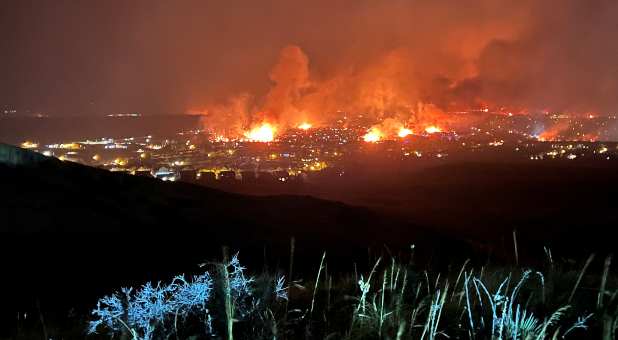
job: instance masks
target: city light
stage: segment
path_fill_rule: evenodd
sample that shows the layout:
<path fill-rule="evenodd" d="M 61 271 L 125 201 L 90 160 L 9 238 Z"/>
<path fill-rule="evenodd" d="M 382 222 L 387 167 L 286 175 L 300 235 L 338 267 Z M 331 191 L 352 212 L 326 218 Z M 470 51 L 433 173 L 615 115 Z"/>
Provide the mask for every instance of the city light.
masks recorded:
<path fill-rule="evenodd" d="M 306 121 L 289 128 L 265 122 L 255 125 L 240 136 L 231 130 L 225 131 L 191 130 L 176 132 L 177 136 L 193 136 L 173 138 L 169 135 L 125 136 L 118 138 L 91 136 L 78 141 L 59 141 L 43 146 L 42 153 L 71 161 L 144 176 L 145 172 L 136 169 L 143 168 L 154 173 L 155 169 L 167 166 L 172 172 L 191 171 L 204 167 L 241 172 L 246 168 L 262 169 L 269 172 L 287 169 L 292 176 L 297 176 L 297 172 L 321 172 L 327 162 L 330 168 L 343 172 L 347 155 L 362 155 L 363 150 L 356 142 L 377 144 L 370 154 L 394 160 L 416 162 L 432 159 L 448 159 L 454 157 L 471 157 L 490 148 L 495 152 L 512 153 L 514 157 L 536 160 L 604 158 L 618 156 L 618 146 L 606 142 L 595 145 L 590 141 L 601 140 L 614 132 L 613 116 L 597 116 L 595 120 L 588 119 L 588 114 L 570 115 L 562 113 L 549 116 L 520 116 L 496 115 L 484 122 L 478 121 L 472 126 L 456 129 L 440 122 L 426 125 L 395 118 L 367 121 L 362 114 L 352 115 L 345 112 L 345 125 L 338 126 L 334 123 L 317 127 Z M 30 139 L 20 144 L 23 148 L 38 149 L 40 145 Z M 423 132 L 408 140 L 417 130 Z M 312 133 L 299 133 L 307 129 Z M 478 112 L 483 109 L 476 109 L 468 112 Z"/>
<path fill-rule="evenodd" d="M 40 145 L 37 143 L 29 141 L 26 141 L 21 144 L 21 146 L 22 148 L 31 149 L 37 148 Z"/>

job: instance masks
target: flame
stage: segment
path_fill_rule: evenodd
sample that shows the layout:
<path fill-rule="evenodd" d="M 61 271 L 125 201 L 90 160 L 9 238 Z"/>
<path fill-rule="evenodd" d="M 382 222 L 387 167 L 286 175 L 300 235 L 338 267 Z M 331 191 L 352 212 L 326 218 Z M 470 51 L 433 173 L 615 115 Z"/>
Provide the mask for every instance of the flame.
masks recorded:
<path fill-rule="evenodd" d="M 398 133 L 398 136 L 402 138 L 403 138 L 413 133 L 413 131 L 404 127 L 401 127 Z"/>
<path fill-rule="evenodd" d="M 433 125 L 425 128 L 425 132 L 429 134 L 437 133 L 442 132 L 442 129 L 436 126 L 434 126 Z"/>
<path fill-rule="evenodd" d="M 274 140 L 276 129 L 275 127 L 268 123 L 264 123 L 256 127 L 245 133 L 245 137 L 250 141 L 257 142 L 270 142 Z"/>
<path fill-rule="evenodd" d="M 308 130 L 312 128 L 312 125 L 311 124 L 307 122 L 304 122 L 298 126 L 298 128 L 304 130 Z"/>
<path fill-rule="evenodd" d="M 374 127 L 375 128 L 371 128 L 363 137 L 364 142 L 373 142 L 373 143 L 377 142 L 381 140 L 383 136 L 382 132 L 378 129 Z"/>
<path fill-rule="evenodd" d="M 547 141 L 554 141 L 560 139 L 561 134 L 569 129 L 570 125 L 569 121 L 563 120 L 547 128 L 538 135 L 537 139 L 542 142 Z"/>

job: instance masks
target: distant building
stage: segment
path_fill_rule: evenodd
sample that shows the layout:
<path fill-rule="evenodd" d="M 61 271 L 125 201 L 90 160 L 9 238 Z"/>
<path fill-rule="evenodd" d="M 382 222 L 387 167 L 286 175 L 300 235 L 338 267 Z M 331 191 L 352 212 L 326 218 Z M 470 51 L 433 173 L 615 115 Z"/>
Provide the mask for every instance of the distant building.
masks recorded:
<path fill-rule="evenodd" d="M 293 183 L 300 184 L 305 182 L 307 174 L 305 173 L 298 173 L 294 175 L 291 175 L 289 181 Z"/>
<path fill-rule="evenodd" d="M 233 171 L 223 171 L 219 173 L 218 180 L 222 183 L 235 183 L 236 179 L 236 173 Z"/>
<path fill-rule="evenodd" d="M 180 171 L 180 180 L 184 182 L 186 182 L 193 183 L 197 181 L 197 174 L 196 170 L 190 169 L 185 169 Z"/>
<path fill-rule="evenodd" d="M 160 168 L 155 172 L 154 177 L 155 177 L 164 181 L 175 181 L 178 177 L 177 173 L 172 169 L 169 169 L 165 167 L 161 167 L 163 168 Z"/>
<path fill-rule="evenodd" d="M 275 171 L 273 174 L 276 180 L 281 182 L 285 182 L 289 181 L 290 177 L 289 173 L 286 171 Z"/>
<path fill-rule="evenodd" d="M 139 169 L 135 171 L 134 175 L 142 177 L 153 177 L 152 174 L 152 170 L 150 169 Z"/>
<path fill-rule="evenodd" d="M 241 171 L 241 178 L 243 183 L 252 184 L 250 183 L 255 183 L 257 180 L 257 175 L 255 171 L 249 170 L 247 171 Z"/>
<path fill-rule="evenodd" d="M 274 175 L 270 172 L 265 171 L 261 171 L 258 173 L 258 177 L 257 179 L 259 183 L 267 184 L 271 184 L 277 181 Z"/>
<path fill-rule="evenodd" d="M 209 185 L 216 183 L 216 174 L 213 172 L 209 171 L 205 171 L 199 173 L 198 183 L 202 184 Z"/>

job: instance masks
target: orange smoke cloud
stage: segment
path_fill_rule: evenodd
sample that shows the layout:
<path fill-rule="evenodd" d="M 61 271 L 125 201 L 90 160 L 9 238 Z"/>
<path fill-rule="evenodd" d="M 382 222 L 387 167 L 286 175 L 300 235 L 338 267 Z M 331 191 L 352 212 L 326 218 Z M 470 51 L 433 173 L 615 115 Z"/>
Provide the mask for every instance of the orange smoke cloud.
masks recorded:
<path fill-rule="evenodd" d="M 269 119 L 276 121 L 280 124 L 286 126 L 292 126 L 298 124 L 298 120 L 302 121 L 307 118 L 297 105 L 302 96 L 301 92 L 309 86 L 309 62 L 308 58 L 298 46 L 291 45 L 282 49 L 279 56 L 279 60 L 270 73 L 270 78 L 274 85 L 270 90 L 266 97 L 263 110 Z"/>
<path fill-rule="evenodd" d="M 242 94 L 234 97 L 228 98 L 227 102 L 211 105 L 204 108 L 189 110 L 190 114 L 200 115 L 203 126 L 207 129 L 219 136 L 223 136 L 229 138 L 235 138 L 243 135 L 248 125 L 251 123 L 252 115 L 255 109 L 252 103 L 252 97 L 247 94 Z"/>
<path fill-rule="evenodd" d="M 222 133 L 233 138 L 242 136 L 254 141 L 270 141 L 274 139 L 274 133 L 279 130 L 284 130 L 289 127 L 305 124 L 309 115 L 301 109 L 299 102 L 302 98 L 302 91 L 309 86 L 309 79 L 308 58 L 298 46 L 286 46 L 280 53 L 278 61 L 270 72 L 270 78 L 272 85 L 261 105 L 257 105 L 253 97 L 248 95 L 235 96 L 229 99 L 223 104 L 214 104 L 202 110 L 197 110 L 197 114 L 202 114 L 204 126 L 208 129 Z"/>
<path fill-rule="evenodd" d="M 194 0 L 174 1 L 157 0 L 153 1 L 115 1 L 113 6 L 93 6 L 87 2 L 69 1 L 37 2 L 36 21 L 29 6 L 8 6 L 7 27 L 18 27 L 28 21 L 30 29 L 2 30 L 6 51 L 22 51 L 8 55 L 2 102 L 36 111 L 67 112 L 179 112 L 206 104 L 227 102 L 224 98 L 250 92 L 252 100 L 243 130 L 266 117 L 284 125 L 295 126 L 302 116 L 316 125 L 329 120 L 329 113 L 339 110 L 369 113 L 381 118 L 414 109 L 418 102 L 435 104 L 444 111 L 486 103 L 503 107 L 546 108 L 555 111 L 614 113 L 618 107 L 617 45 L 618 2 L 610 0 L 469 0 L 464 3 L 446 0 L 339 0 L 313 0 L 311 6 L 297 1 L 271 0 L 235 2 Z M 104 64 L 96 58 L 79 58 L 93 53 L 106 55 Z M 41 65 L 36 55 L 47 55 L 50 64 Z M 58 65 L 69 62 L 72 67 L 47 67 L 41 72 L 41 66 Z M 278 49 L 288 44 L 299 44 L 284 48 L 275 67 Z M 88 40 L 80 36 L 86 29 L 91 35 Z M 60 41 L 73 41 L 69 50 Z M 14 84 L 39 84 L 35 86 L 18 86 Z M 258 111 L 264 117 L 253 117 Z M 60 87 L 58 79 L 66 79 Z"/>
<path fill-rule="evenodd" d="M 545 130 L 539 134 L 538 139 L 538 140 L 543 141 L 552 141 L 556 140 L 561 133 L 565 131 L 569 128 L 569 122 L 565 121 L 560 121 Z"/>
<path fill-rule="evenodd" d="M 252 97 L 247 95 L 234 97 L 223 105 L 215 105 L 204 110 L 206 127 L 242 136 L 248 131 L 265 122 L 277 127 L 279 133 L 290 127 L 298 127 L 311 121 L 313 125 L 327 124 L 335 112 L 363 113 L 371 119 L 382 122 L 375 129 L 381 131 L 378 139 L 409 135 L 411 131 L 406 130 L 408 124 L 422 127 L 439 124 L 444 126 L 454 119 L 432 104 L 420 103 L 420 96 L 415 84 L 400 75 L 412 73 L 408 52 L 404 50 L 395 50 L 388 53 L 360 69 L 353 68 L 329 78 L 321 78 L 311 72 L 308 56 L 297 46 L 287 46 L 281 50 L 278 60 L 270 72 L 271 87 L 265 96 L 261 105 L 256 105 Z"/>

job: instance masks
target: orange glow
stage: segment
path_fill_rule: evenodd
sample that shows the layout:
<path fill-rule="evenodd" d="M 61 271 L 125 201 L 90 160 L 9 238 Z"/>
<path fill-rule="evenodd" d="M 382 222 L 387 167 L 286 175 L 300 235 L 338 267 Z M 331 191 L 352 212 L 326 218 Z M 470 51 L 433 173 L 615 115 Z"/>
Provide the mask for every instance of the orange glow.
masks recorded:
<path fill-rule="evenodd" d="M 568 130 L 570 126 L 570 122 L 563 120 L 559 122 L 548 128 L 539 134 L 537 138 L 540 141 L 552 141 L 559 140 L 562 133 Z"/>
<path fill-rule="evenodd" d="M 250 141 L 257 142 L 270 142 L 274 140 L 276 129 L 275 127 L 268 123 L 264 123 L 261 125 L 256 127 L 245 133 L 245 137 Z"/>
<path fill-rule="evenodd" d="M 375 128 L 370 129 L 363 137 L 364 142 L 372 142 L 374 143 L 379 141 L 382 139 L 383 135 L 381 131 L 374 127 Z"/>
<path fill-rule="evenodd" d="M 399 130 L 398 135 L 399 137 L 403 138 L 413 133 L 412 130 L 403 127 Z"/>
<path fill-rule="evenodd" d="M 429 126 L 425 128 L 425 132 L 429 134 L 437 133 L 442 132 L 442 129 L 436 126 Z"/>
<path fill-rule="evenodd" d="M 312 128 L 312 125 L 309 123 L 305 122 L 301 124 L 298 127 L 298 128 L 303 130 L 307 130 Z"/>

